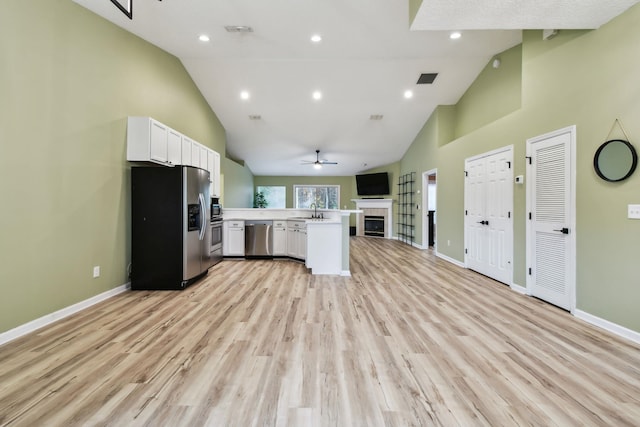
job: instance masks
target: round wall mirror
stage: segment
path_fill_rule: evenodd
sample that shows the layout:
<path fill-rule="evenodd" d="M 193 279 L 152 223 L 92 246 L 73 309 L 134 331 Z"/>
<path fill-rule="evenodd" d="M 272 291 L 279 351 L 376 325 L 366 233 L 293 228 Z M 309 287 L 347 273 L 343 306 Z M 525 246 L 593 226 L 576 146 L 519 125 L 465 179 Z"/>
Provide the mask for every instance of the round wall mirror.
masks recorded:
<path fill-rule="evenodd" d="M 600 146 L 596 152 L 594 158 L 594 167 L 598 176 L 603 179 L 610 182 L 616 182 L 621 181 L 631 176 L 635 170 L 637 165 L 637 154 L 634 148 L 628 141 L 616 139 L 607 141 Z"/>

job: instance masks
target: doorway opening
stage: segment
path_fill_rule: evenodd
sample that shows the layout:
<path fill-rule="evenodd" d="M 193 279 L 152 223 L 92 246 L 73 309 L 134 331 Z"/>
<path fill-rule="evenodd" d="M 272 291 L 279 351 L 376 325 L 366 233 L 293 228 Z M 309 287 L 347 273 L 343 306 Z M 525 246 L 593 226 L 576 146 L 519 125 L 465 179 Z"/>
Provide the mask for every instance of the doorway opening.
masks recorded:
<path fill-rule="evenodd" d="M 436 216 L 437 184 L 437 169 L 433 169 L 422 173 L 422 207 L 423 205 L 422 214 L 422 245 L 426 248 L 432 248 L 437 251 L 437 220 Z"/>

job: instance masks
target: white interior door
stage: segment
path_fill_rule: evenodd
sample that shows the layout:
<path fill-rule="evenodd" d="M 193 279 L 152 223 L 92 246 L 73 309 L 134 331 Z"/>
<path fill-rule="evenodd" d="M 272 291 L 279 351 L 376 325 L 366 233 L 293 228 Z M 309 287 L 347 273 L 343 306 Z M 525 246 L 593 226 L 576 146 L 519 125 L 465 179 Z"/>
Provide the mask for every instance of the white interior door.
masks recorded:
<path fill-rule="evenodd" d="M 470 159 L 465 162 L 466 177 L 465 188 L 465 240 L 466 254 L 465 259 L 467 267 L 507 284 L 511 284 L 512 280 L 513 227 L 512 222 L 513 192 L 513 147 L 503 149 Z"/>
<path fill-rule="evenodd" d="M 528 177 L 527 194 L 527 209 L 529 217 L 529 226 L 527 232 L 527 263 L 529 267 L 527 278 L 527 292 L 531 295 L 542 299 L 567 310 L 573 310 L 575 306 L 575 185 L 573 170 L 575 143 L 575 126 L 527 140 Z"/>
<path fill-rule="evenodd" d="M 466 176 L 465 185 L 465 250 L 466 266 L 469 268 L 484 274 L 487 254 L 487 244 L 485 222 L 485 204 L 486 200 L 485 193 L 485 158 L 472 159 L 465 162 L 465 172 Z"/>

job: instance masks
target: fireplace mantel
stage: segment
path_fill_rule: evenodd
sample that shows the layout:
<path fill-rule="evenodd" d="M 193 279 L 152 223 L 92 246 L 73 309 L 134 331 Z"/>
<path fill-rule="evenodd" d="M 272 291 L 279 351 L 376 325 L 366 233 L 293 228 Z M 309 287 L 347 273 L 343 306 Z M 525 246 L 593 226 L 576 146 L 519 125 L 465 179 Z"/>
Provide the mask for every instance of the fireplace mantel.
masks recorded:
<path fill-rule="evenodd" d="M 356 204 L 356 208 L 363 211 L 363 213 L 358 215 L 356 227 L 356 233 L 359 237 L 364 235 L 364 216 L 370 214 L 366 211 L 373 209 L 377 211 L 384 210 L 385 214 L 380 216 L 385 216 L 385 238 L 391 239 L 393 227 L 392 225 L 393 217 L 392 215 L 393 199 L 351 199 Z M 378 213 L 374 213 L 376 216 Z"/>

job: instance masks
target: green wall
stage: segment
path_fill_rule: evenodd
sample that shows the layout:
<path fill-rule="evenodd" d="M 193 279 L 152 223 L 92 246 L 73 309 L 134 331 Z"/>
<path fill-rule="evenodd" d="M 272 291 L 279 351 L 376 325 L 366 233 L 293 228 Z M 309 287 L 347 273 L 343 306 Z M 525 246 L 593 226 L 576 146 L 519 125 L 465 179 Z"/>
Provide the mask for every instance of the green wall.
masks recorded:
<path fill-rule="evenodd" d="M 0 4 L 0 144 L 0 196 L 2 203 L 0 214 L 0 333 L 126 283 L 130 258 L 130 166 L 126 160 L 126 118 L 130 115 L 151 116 L 217 151 L 225 158 L 225 131 L 178 59 L 138 38 L 68 0 L 3 0 Z M 92 269 L 101 265 L 101 277 L 92 279 Z"/>
<path fill-rule="evenodd" d="M 224 208 L 253 208 L 254 182 L 254 177 L 250 170 L 246 165 L 242 165 L 227 157 L 224 161 L 224 166 L 225 174 L 223 183 L 224 185 L 223 197 L 221 202 Z"/>
<path fill-rule="evenodd" d="M 633 144 L 640 149 L 640 95 L 638 83 L 640 72 L 640 58 L 637 42 L 640 38 L 640 5 L 636 5 L 596 31 L 562 31 L 552 40 L 542 41 L 541 31 L 524 31 L 522 47 L 502 53 L 503 63 L 499 69 L 493 69 L 489 63 L 453 110 L 447 107 L 448 119 L 440 118 L 443 106 L 436 110 L 401 161 L 402 173 L 438 168 L 438 251 L 460 262 L 464 262 L 464 159 L 507 145 L 514 145 L 514 176 L 526 175 L 525 146 L 527 139 L 571 125 L 577 125 L 577 226 L 575 231 L 577 240 L 577 309 L 636 331 L 640 331 L 640 283 L 634 270 L 638 255 L 635 243 L 640 240 L 640 222 L 626 219 L 627 205 L 640 202 L 640 172 L 622 183 L 608 183 L 599 179 L 593 170 L 593 155 L 600 144 L 606 140 L 616 118 L 620 119 Z M 526 186 L 514 186 L 514 283 L 525 287 Z M 609 137 L 623 138 L 621 131 L 616 129 Z M 441 132 L 451 133 L 451 121 L 455 130 L 450 140 Z M 500 79 L 490 74 L 503 73 Z"/>
<path fill-rule="evenodd" d="M 456 116 L 454 134 L 456 138 L 467 134 L 508 114 L 519 109 L 521 105 L 522 71 L 522 46 L 518 45 L 497 55 L 486 65 L 484 69 L 458 102 L 455 107 Z M 501 62 L 498 68 L 493 68 L 493 59 L 497 59 Z"/>

